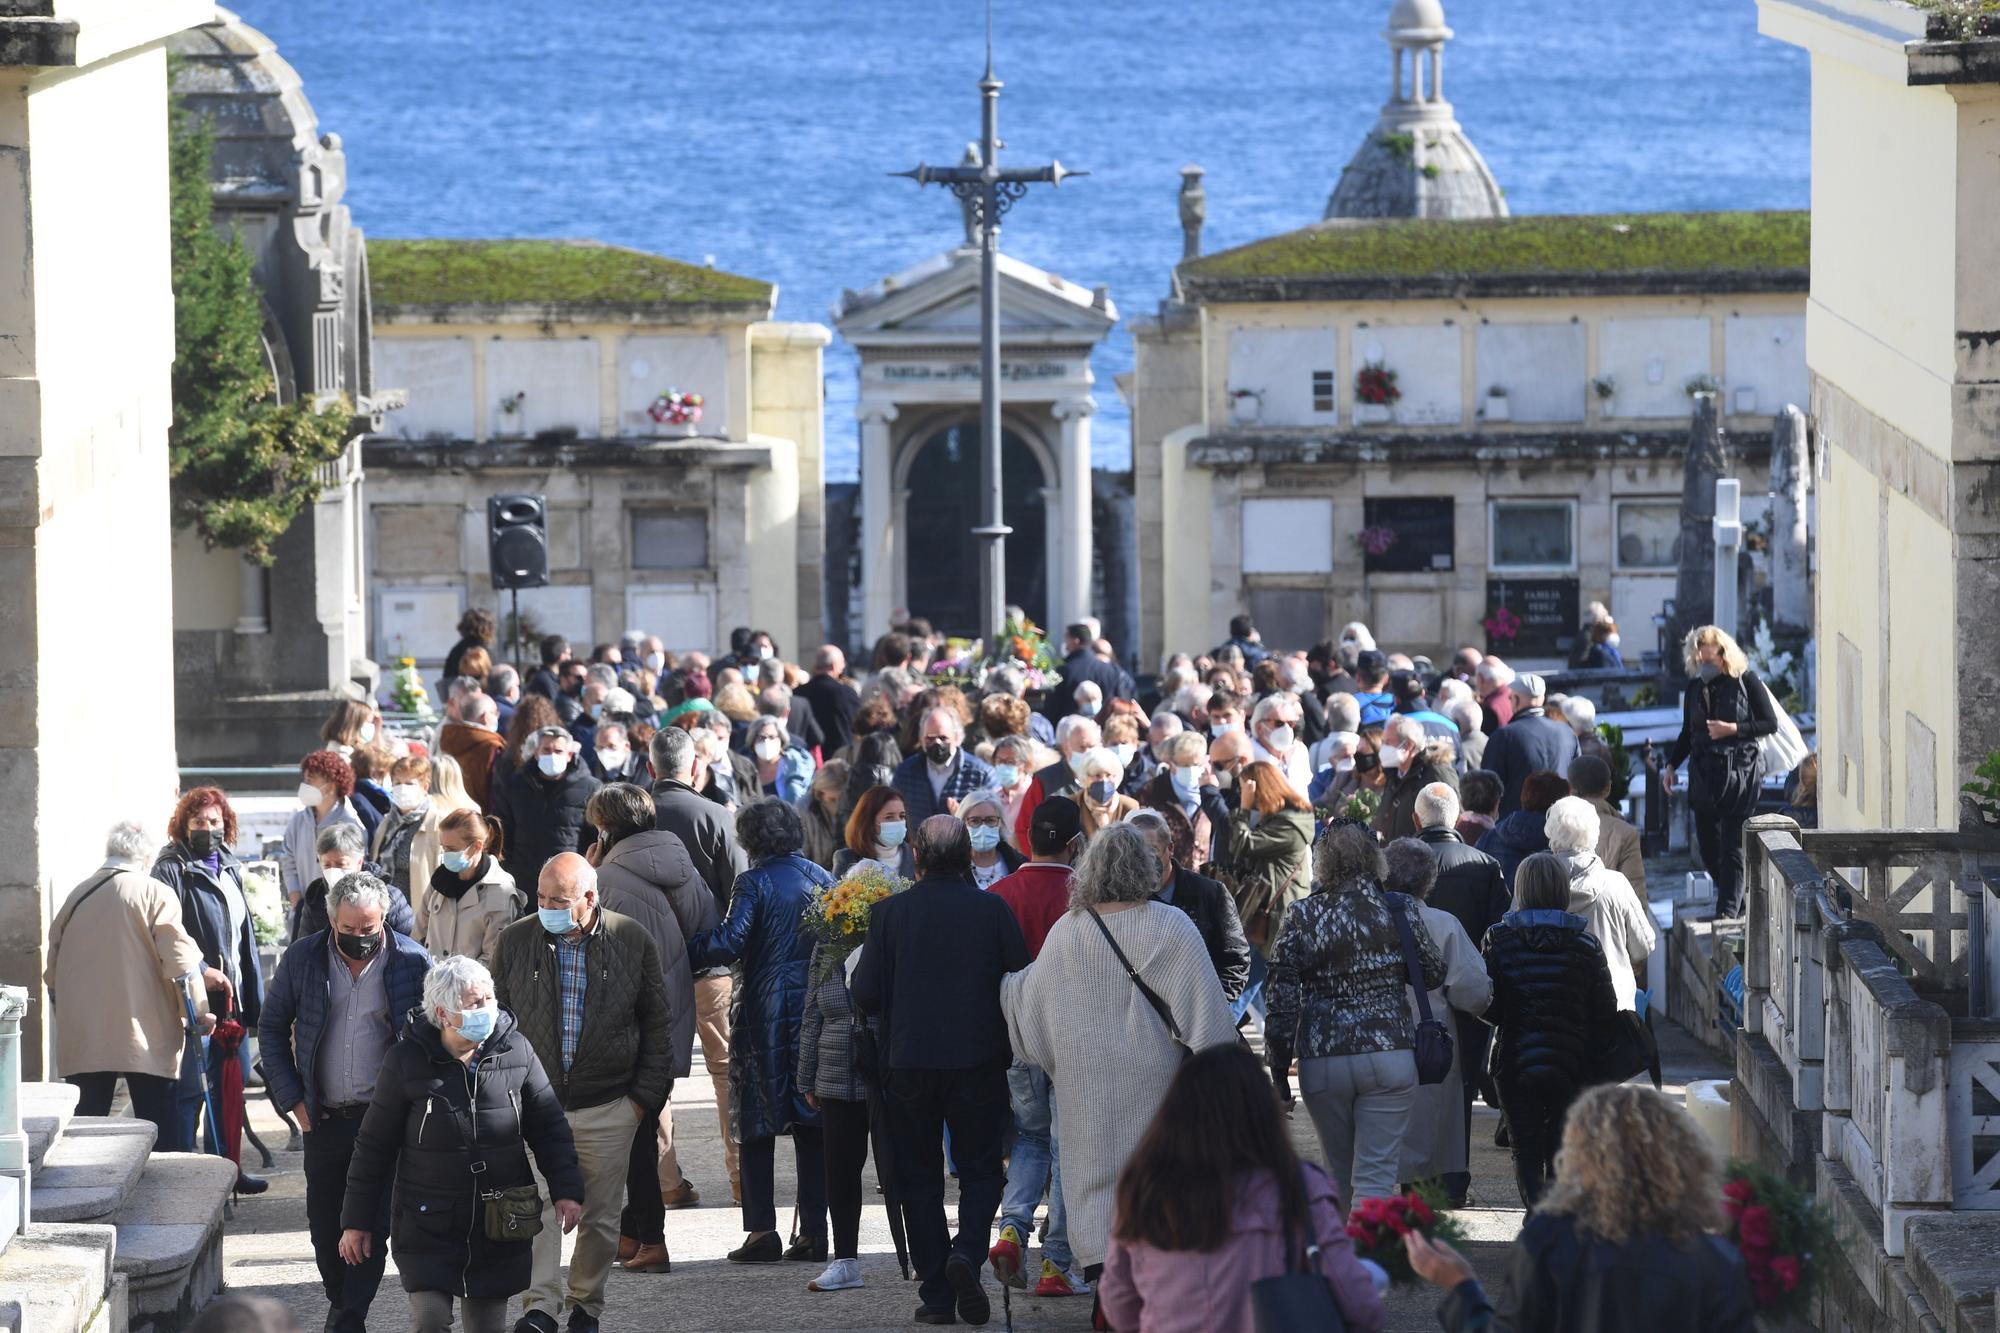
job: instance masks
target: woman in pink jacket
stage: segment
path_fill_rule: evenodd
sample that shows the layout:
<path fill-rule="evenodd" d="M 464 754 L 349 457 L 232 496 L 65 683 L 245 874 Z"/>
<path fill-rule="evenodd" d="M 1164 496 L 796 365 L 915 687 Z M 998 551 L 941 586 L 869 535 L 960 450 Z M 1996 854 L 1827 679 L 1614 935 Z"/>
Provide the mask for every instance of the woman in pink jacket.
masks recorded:
<path fill-rule="evenodd" d="M 1112 1234 L 1099 1289 L 1101 1313 L 1117 1333 L 1254 1333 L 1251 1283 L 1286 1272 L 1283 1217 L 1293 1216 L 1295 1243 L 1319 1245 L 1318 1270 L 1330 1281 L 1349 1330 L 1372 1333 L 1384 1328 L 1385 1307 L 1344 1232 L 1345 1211 L 1325 1173 L 1295 1156 L 1271 1082 L 1254 1057 L 1239 1045 L 1203 1050 L 1183 1063 L 1154 1119 L 1119 1179 Z"/>

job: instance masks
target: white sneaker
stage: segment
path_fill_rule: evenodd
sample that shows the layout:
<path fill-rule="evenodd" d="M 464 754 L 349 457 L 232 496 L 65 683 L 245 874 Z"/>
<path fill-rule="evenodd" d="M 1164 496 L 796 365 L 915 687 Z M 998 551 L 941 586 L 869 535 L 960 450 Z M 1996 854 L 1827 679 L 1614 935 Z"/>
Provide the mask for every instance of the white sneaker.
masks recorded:
<path fill-rule="evenodd" d="M 808 1291 L 827 1292 L 860 1288 L 864 1285 L 856 1259 L 833 1259 L 821 1274 L 808 1284 Z"/>

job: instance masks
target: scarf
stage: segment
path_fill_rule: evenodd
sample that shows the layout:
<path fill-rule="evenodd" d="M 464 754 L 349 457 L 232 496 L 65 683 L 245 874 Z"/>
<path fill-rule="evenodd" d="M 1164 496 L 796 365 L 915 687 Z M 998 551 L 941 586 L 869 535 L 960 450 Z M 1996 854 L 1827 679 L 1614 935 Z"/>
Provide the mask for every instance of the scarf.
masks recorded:
<path fill-rule="evenodd" d="M 471 880 L 462 879 L 458 873 L 448 870 L 441 864 L 435 869 L 430 881 L 431 889 L 452 902 L 456 902 L 485 878 L 492 864 L 492 856 L 484 853 Z"/>

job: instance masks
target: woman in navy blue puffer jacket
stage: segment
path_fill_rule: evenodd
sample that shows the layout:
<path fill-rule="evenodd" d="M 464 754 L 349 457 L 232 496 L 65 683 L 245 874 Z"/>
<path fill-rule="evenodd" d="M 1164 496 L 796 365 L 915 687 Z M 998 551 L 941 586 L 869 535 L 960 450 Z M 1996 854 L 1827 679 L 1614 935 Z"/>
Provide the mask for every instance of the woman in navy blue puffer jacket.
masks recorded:
<path fill-rule="evenodd" d="M 778 799 L 764 799 L 747 805 L 737 816 L 736 837 L 752 867 L 737 877 L 727 913 L 720 925 L 689 940 L 689 960 L 695 971 L 728 964 L 733 968 L 730 1044 L 730 1089 L 734 1134 L 740 1146 L 745 1244 L 726 1257 L 738 1263 L 776 1262 L 783 1258 L 823 1262 L 827 1256 L 827 1223 L 821 1121 L 797 1087 L 796 1071 L 813 941 L 800 924 L 811 898 L 834 882 L 828 872 L 801 855 L 805 831 L 796 810 Z M 774 1173 L 775 1139 L 782 1134 L 792 1135 L 797 1169 L 801 1237 L 787 1250 L 777 1231 Z"/>

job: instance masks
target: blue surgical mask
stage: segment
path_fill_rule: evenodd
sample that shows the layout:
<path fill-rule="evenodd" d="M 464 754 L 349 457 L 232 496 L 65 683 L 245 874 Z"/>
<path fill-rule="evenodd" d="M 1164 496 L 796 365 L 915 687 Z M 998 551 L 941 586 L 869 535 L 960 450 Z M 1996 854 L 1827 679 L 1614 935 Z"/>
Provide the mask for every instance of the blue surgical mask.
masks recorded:
<path fill-rule="evenodd" d="M 1079 777 L 1082 776 L 1084 764 L 1087 757 L 1087 751 L 1071 754 L 1067 760 L 1073 773 Z"/>
<path fill-rule="evenodd" d="M 603 703 L 592 703 L 589 708 L 589 716 L 593 719 L 597 719 L 601 717 L 603 712 Z"/>
<path fill-rule="evenodd" d="M 991 826 L 975 826 L 968 829 L 972 849 L 977 853 L 992 852 L 1000 842 L 1000 828 Z"/>
<path fill-rule="evenodd" d="M 1173 769 L 1172 783 L 1179 790 L 1191 794 L 1199 790 L 1200 780 L 1202 770 L 1200 766 L 1180 766 Z"/>
<path fill-rule="evenodd" d="M 906 821 L 901 820 L 883 821 L 878 827 L 878 842 L 882 847 L 893 850 L 901 846 L 905 838 L 907 829 Z"/>
<path fill-rule="evenodd" d="M 445 850 L 440 853 L 440 863 L 443 868 L 453 873 L 460 873 L 469 868 L 472 863 L 470 851 Z"/>
<path fill-rule="evenodd" d="M 1113 798 L 1116 793 L 1116 786 L 1108 779 L 1100 779 L 1090 784 L 1087 790 L 1089 799 L 1099 805 L 1108 804 Z"/>
<path fill-rule="evenodd" d="M 1212 738 L 1217 738 L 1230 733 L 1235 729 L 1235 724 L 1227 722 L 1211 723 L 1209 733 Z"/>
<path fill-rule="evenodd" d="M 1019 779 L 1019 768 L 1014 765 L 1000 765 L 992 768 L 993 782 L 996 787 L 1004 790 L 1015 785 Z"/>
<path fill-rule="evenodd" d="M 539 907 L 538 912 L 539 921 L 545 932 L 556 935 L 566 935 L 575 929 L 577 924 L 569 907 L 555 908 Z"/>
<path fill-rule="evenodd" d="M 1084 717 L 1094 717 L 1101 711 L 1102 703 L 1095 701 L 1086 701 L 1078 704 L 1078 712 Z"/>
<path fill-rule="evenodd" d="M 475 1044 L 483 1043 L 494 1031 L 497 1020 L 497 1011 L 492 1005 L 478 1009 L 460 1012 L 458 1030 L 462 1038 Z"/>

